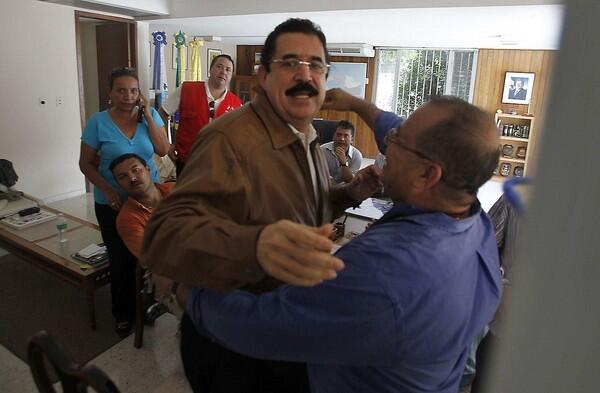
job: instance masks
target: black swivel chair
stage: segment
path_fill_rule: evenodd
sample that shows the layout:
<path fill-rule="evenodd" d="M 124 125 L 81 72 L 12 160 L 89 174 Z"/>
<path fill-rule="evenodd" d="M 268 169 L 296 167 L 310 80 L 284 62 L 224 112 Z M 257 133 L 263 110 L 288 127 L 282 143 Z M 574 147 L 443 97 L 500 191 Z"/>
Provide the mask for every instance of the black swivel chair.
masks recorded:
<path fill-rule="evenodd" d="M 318 140 L 320 145 L 333 141 L 333 136 L 337 127 L 339 120 L 314 119 L 312 123 L 318 135 Z"/>
<path fill-rule="evenodd" d="M 89 387 L 100 393 L 119 393 L 119 389 L 116 386 L 104 372 L 95 366 L 87 364 L 81 365 L 75 362 L 66 355 L 62 349 L 46 331 L 40 331 L 28 339 L 28 361 L 35 383 L 40 393 L 56 393 L 51 380 L 48 368 L 48 363 L 52 366 L 61 383 L 63 392 L 68 393 L 76 393 L 87 392 Z"/>

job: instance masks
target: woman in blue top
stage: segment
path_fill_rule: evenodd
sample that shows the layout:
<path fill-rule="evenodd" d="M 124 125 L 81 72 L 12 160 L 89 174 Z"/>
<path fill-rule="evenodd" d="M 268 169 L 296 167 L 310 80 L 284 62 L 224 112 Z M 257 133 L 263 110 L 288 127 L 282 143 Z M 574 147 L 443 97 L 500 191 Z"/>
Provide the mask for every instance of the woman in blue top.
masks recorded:
<path fill-rule="evenodd" d="M 79 163 L 81 171 L 94 185 L 95 212 L 109 256 L 111 268 L 111 281 L 112 313 L 116 320 L 116 332 L 123 337 L 130 333 L 135 313 L 135 258 L 127 249 L 118 235 L 116 228 L 116 220 L 120 207 L 127 197 L 122 189 L 117 184 L 109 168 L 110 163 L 116 158 L 125 153 L 135 153 L 144 158 L 150 167 L 153 181 L 158 182 L 158 172 L 153 159 L 153 153 L 163 156 L 167 153 L 170 146 L 163 122 L 156 110 L 150 107 L 147 98 L 140 93 L 138 79 L 134 69 L 128 68 L 119 68 L 112 71 L 109 80 L 109 109 L 94 114 L 88 121 L 83 133 Z"/>

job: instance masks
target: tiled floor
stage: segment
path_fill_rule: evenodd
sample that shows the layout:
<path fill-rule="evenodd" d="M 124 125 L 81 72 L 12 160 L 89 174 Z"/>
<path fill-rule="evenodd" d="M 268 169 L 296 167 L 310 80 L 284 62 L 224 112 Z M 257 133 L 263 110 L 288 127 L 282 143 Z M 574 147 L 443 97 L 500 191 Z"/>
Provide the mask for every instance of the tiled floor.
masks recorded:
<path fill-rule="evenodd" d="M 111 377 L 121 392 L 128 393 L 144 392 L 163 393 L 181 393 L 192 392 L 184 376 L 179 354 L 178 341 L 176 334 L 178 322 L 171 314 L 165 314 L 158 319 L 153 327 L 146 327 L 144 331 L 144 345 L 139 350 L 133 347 L 133 334 L 97 357 L 90 362 L 99 367 Z M 33 393 L 37 391 L 27 364 L 15 356 L 4 347 L 0 345 L 0 391 L 8 393 Z M 90 194 L 49 204 L 50 207 L 56 208 L 77 217 L 95 222 L 95 215 L 93 209 L 93 198 Z"/>
<path fill-rule="evenodd" d="M 171 314 L 165 314 L 156 321 L 154 327 L 146 327 L 144 337 L 144 346 L 139 349 L 133 347 L 133 334 L 94 359 L 90 362 L 100 368 L 111 377 L 121 392 L 142 393 L 187 393 L 192 392 L 184 376 L 178 349 L 178 340 L 176 336 L 178 321 Z M 4 347 L 0 346 L 0 391 L 8 393 L 33 393 L 37 391 L 27 364 L 15 356 Z"/>

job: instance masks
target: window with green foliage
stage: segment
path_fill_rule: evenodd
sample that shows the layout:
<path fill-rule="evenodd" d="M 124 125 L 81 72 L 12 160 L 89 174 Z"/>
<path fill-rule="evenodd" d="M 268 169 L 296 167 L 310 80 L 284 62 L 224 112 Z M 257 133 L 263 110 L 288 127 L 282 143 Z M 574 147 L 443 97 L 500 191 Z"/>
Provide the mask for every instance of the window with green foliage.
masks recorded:
<path fill-rule="evenodd" d="M 377 66 L 376 105 L 385 110 L 393 112 L 405 117 L 409 115 L 417 108 L 428 101 L 431 95 L 455 95 L 471 103 L 472 99 L 477 55 L 477 50 L 423 49 L 396 49 L 386 48 L 377 50 Z"/>

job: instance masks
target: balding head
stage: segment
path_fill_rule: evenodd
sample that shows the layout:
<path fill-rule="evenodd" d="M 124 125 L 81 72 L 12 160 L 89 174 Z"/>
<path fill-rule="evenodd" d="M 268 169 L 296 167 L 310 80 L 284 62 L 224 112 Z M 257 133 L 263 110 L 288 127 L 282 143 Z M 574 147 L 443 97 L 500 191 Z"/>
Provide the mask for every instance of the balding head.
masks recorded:
<path fill-rule="evenodd" d="M 492 116 L 473 105 L 455 97 L 447 96 L 434 97 L 420 109 L 426 111 L 431 109 L 441 114 L 441 119 L 434 124 L 422 130 L 415 136 L 415 144 L 416 148 L 441 165 L 443 172 L 443 181 L 449 188 L 474 195 L 485 182 L 490 179 L 494 170 L 497 166 L 499 157 L 498 140 L 498 132 Z"/>

